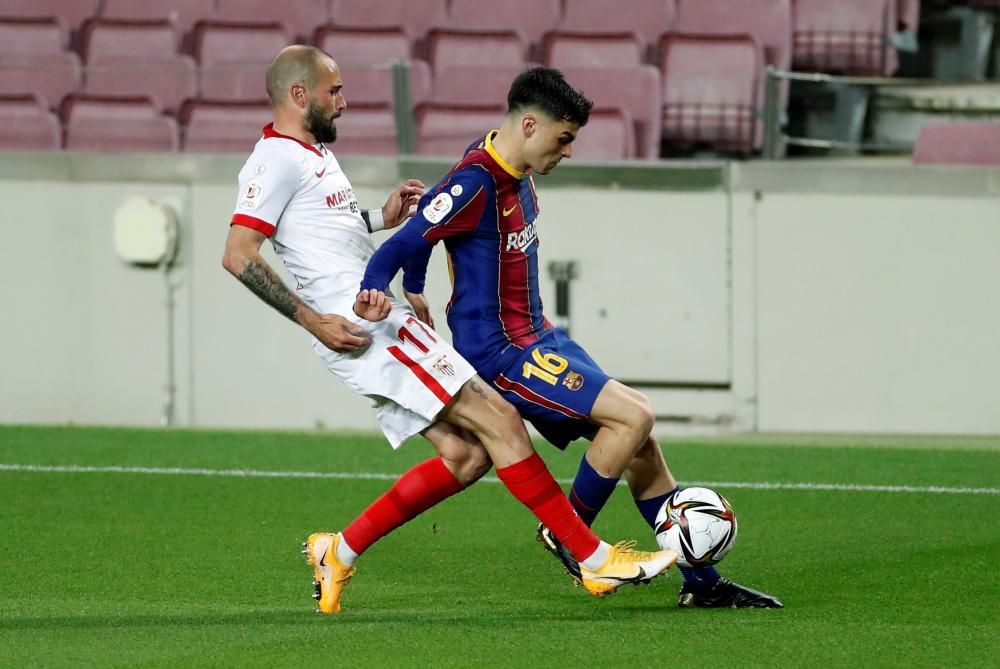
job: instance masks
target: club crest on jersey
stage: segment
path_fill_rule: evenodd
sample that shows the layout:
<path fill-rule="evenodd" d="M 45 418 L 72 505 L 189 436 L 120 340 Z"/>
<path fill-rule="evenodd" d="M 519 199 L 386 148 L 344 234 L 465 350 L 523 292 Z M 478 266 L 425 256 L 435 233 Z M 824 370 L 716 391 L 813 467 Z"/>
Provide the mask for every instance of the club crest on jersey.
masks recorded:
<path fill-rule="evenodd" d="M 452 210 L 454 203 L 452 197 L 447 193 L 441 192 L 423 210 L 423 214 L 427 221 L 433 224 L 440 223 L 448 213 Z"/>
<path fill-rule="evenodd" d="M 241 196 L 238 207 L 244 209 L 256 209 L 260 204 L 263 187 L 262 183 L 258 180 L 251 180 L 243 190 Z"/>
<path fill-rule="evenodd" d="M 532 222 L 526 225 L 524 229 L 519 232 L 511 232 L 507 234 L 506 245 L 505 251 L 510 251 L 514 250 L 523 251 L 534 242 L 537 240 L 536 224 Z"/>
<path fill-rule="evenodd" d="M 576 391 L 583 387 L 584 383 L 584 377 L 580 374 L 571 370 L 563 378 L 562 383 L 566 388 L 572 391 Z"/>
<path fill-rule="evenodd" d="M 451 363 L 447 359 L 446 355 L 441 355 L 436 359 L 432 365 L 433 368 L 441 374 L 448 376 L 455 376 L 455 370 Z"/>

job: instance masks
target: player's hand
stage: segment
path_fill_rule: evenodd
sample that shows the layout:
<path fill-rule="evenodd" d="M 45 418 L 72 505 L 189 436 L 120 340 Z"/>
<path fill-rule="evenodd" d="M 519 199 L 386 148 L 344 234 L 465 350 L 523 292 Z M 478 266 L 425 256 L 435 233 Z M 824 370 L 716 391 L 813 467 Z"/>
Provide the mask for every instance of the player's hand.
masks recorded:
<path fill-rule="evenodd" d="M 372 340 L 370 335 L 349 320 L 336 314 L 322 314 L 317 317 L 316 321 L 310 329 L 316 338 L 328 348 L 339 353 L 352 353 L 362 351 L 370 345 Z"/>
<path fill-rule="evenodd" d="M 390 194 L 382 210 L 383 217 L 386 229 L 391 229 L 400 225 L 416 213 L 416 206 L 425 191 L 425 186 L 422 181 L 415 179 L 410 179 Z"/>
<path fill-rule="evenodd" d="M 354 308 L 355 313 L 360 317 L 372 322 L 381 321 L 387 317 L 391 309 L 391 303 L 389 297 L 382 291 L 374 289 L 363 290 L 358 294 Z"/>
<path fill-rule="evenodd" d="M 413 309 L 417 318 L 434 329 L 434 322 L 430 312 L 428 301 L 423 293 L 412 293 L 404 289 L 404 295 L 407 300 Z"/>

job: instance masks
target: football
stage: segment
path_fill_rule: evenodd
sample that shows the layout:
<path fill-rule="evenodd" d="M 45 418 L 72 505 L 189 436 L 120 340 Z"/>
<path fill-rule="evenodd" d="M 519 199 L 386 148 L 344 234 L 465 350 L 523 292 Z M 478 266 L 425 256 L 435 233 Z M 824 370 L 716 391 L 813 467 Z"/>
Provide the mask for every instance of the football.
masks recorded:
<path fill-rule="evenodd" d="M 723 496 L 712 490 L 700 487 L 690 487 L 680 491 L 665 502 L 658 513 L 655 524 L 656 540 L 661 548 L 673 550 L 679 554 L 678 565 L 685 567 L 706 567 L 719 563 L 732 548 L 737 536 L 737 520 L 731 505 Z"/>

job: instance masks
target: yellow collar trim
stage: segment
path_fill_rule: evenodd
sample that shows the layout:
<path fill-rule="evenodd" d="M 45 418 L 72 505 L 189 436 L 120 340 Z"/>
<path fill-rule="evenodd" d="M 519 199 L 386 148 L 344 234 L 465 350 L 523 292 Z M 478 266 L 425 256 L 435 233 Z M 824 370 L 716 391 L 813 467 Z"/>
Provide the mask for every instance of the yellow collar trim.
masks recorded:
<path fill-rule="evenodd" d="M 499 130 L 492 130 L 485 136 L 485 148 L 488 154 L 508 173 L 515 178 L 519 180 L 523 178 L 524 173 L 515 169 L 506 162 L 493 147 L 492 139 Z"/>

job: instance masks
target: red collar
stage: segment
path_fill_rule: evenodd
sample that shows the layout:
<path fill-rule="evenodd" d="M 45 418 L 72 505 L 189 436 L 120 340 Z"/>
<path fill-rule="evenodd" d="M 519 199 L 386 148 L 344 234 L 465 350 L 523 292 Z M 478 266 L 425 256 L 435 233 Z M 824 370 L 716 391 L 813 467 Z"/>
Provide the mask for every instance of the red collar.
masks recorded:
<path fill-rule="evenodd" d="M 263 129 L 263 136 L 266 138 L 278 138 L 287 139 L 296 142 L 306 149 L 322 157 L 322 152 L 313 145 L 309 144 L 290 136 L 278 132 L 273 129 L 273 122 L 266 125 Z"/>

